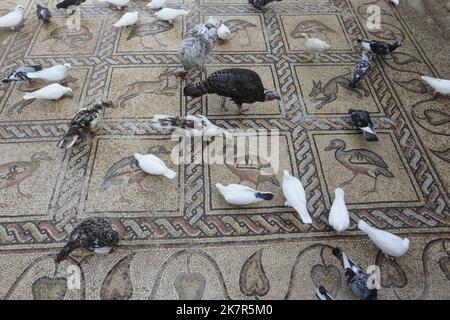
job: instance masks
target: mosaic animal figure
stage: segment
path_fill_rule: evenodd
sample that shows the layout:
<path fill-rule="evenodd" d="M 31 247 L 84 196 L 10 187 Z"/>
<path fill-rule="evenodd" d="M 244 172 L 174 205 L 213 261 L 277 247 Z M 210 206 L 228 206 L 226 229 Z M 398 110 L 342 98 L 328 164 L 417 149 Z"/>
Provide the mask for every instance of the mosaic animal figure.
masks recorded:
<path fill-rule="evenodd" d="M 328 34 L 335 34 L 336 32 L 332 29 L 320 21 L 316 20 L 304 20 L 306 21 L 302 21 L 296 25 L 294 29 L 292 30 L 290 35 L 295 39 L 301 39 L 303 38 L 302 34 L 305 33 L 314 35 L 316 34 L 325 36 L 328 41 L 329 41 Z"/>
<path fill-rule="evenodd" d="M 67 47 L 71 48 L 75 48 L 79 46 L 81 42 L 86 42 L 92 40 L 94 36 L 93 35 L 88 28 L 84 26 L 80 26 L 79 28 L 73 28 L 66 25 L 65 26 L 59 27 L 50 32 L 50 35 L 43 39 L 42 42 L 51 40 L 55 40 L 55 44 L 60 41 L 64 43 Z"/>
<path fill-rule="evenodd" d="M 227 26 L 231 33 L 231 38 L 227 40 L 230 41 L 237 35 L 240 30 L 244 31 L 248 40 L 248 43 L 242 44 L 239 45 L 246 46 L 247 46 L 251 44 L 251 38 L 248 31 L 248 28 L 252 28 L 257 27 L 256 25 L 252 23 L 245 20 L 239 19 L 229 19 L 231 20 L 224 21 L 223 24 Z"/>
<path fill-rule="evenodd" d="M 167 24 L 158 20 L 148 23 L 140 24 L 134 27 L 131 31 L 126 41 L 128 41 L 136 37 L 139 37 L 141 45 L 146 48 L 150 48 L 143 43 L 142 39 L 148 36 L 152 37 L 156 42 L 162 46 L 166 47 L 167 45 L 159 41 L 156 35 L 172 30 L 175 25 Z"/>
<path fill-rule="evenodd" d="M 357 94 L 359 98 L 363 98 L 363 94 L 359 91 L 362 91 L 365 96 L 369 96 L 369 91 L 363 87 L 352 88 L 351 84 L 351 80 L 345 77 L 351 74 L 351 69 L 347 74 L 337 76 L 331 79 L 324 85 L 321 80 L 317 82 L 313 80 L 313 87 L 309 95 L 312 99 L 313 102 L 321 102 L 315 108 L 320 109 L 324 107 L 324 106 L 337 100 L 338 87 L 339 85 L 344 88 L 348 90 Z M 320 94 L 324 96 L 320 98 L 315 98 Z"/>
<path fill-rule="evenodd" d="M 132 99 L 142 95 L 149 94 L 161 95 L 168 96 L 173 96 L 176 94 L 172 91 L 178 88 L 178 84 L 171 85 L 170 79 L 174 76 L 173 72 L 166 68 L 165 71 L 160 74 L 157 79 L 153 80 L 143 80 L 134 82 L 130 84 L 126 87 L 124 92 L 117 98 L 116 105 L 121 108 L 125 107 L 127 102 Z"/>
<path fill-rule="evenodd" d="M 267 174 L 265 175 L 261 174 L 261 171 L 272 171 L 273 173 L 273 168 L 268 164 L 264 169 L 263 167 L 259 169 L 253 168 L 245 168 L 245 169 L 230 165 L 231 164 L 225 164 L 225 166 L 228 170 L 232 174 L 239 178 L 239 183 L 245 182 L 249 182 L 255 185 L 255 188 L 258 189 L 259 185 L 268 182 L 278 187 L 281 185 L 275 174 Z"/>
<path fill-rule="evenodd" d="M 17 191 L 20 197 L 30 199 L 32 195 L 23 192 L 20 187 L 23 182 L 32 176 L 40 167 L 42 161 L 49 161 L 53 160 L 48 153 L 44 151 L 40 151 L 32 155 L 30 161 L 13 161 L 0 165 L 0 190 L 11 188 L 16 188 Z M 0 207 L 6 207 L 5 204 L 0 203 Z"/>

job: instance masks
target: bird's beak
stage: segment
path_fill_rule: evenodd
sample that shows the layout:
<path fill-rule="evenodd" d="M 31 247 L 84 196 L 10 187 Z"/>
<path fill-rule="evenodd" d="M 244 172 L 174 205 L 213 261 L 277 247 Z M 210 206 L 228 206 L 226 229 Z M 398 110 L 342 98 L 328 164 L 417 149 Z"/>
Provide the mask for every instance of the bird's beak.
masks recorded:
<path fill-rule="evenodd" d="M 333 149 L 332 146 L 328 145 L 324 150 L 325 151 L 331 151 Z"/>

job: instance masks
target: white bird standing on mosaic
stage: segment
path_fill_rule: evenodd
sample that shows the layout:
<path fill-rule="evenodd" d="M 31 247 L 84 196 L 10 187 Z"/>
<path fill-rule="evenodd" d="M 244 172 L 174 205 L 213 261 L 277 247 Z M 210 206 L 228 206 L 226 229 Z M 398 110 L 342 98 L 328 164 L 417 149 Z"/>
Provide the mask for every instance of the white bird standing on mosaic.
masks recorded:
<path fill-rule="evenodd" d="M 142 155 L 137 152 L 134 156 L 142 170 L 149 174 L 156 175 L 163 175 L 170 179 L 174 179 L 176 176 L 176 172 L 168 168 L 164 162 L 159 158 L 152 154 Z"/>
<path fill-rule="evenodd" d="M 72 89 L 69 88 L 61 85 L 57 83 L 54 83 L 40 89 L 32 92 L 26 93 L 23 97 L 24 100 L 36 99 L 41 100 L 54 100 L 54 101 L 58 100 L 62 97 L 67 94 L 72 93 Z"/>
<path fill-rule="evenodd" d="M 342 232 L 348 229 L 350 225 L 350 220 L 348 211 L 345 202 L 344 198 L 345 194 L 344 190 L 340 188 L 335 188 L 335 198 L 331 207 L 329 217 L 329 225 L 333 227 L 337 232 Z"/>
<path fill-rule="evenodd" d="M 149 7 L 147 8 L 153 9 L 157 9 L 164 8 L 166 5 L 166 1 L 168 0 L 153 0 L 145 6 Z"/>
<path fill-rule="evenodd" d="M 58 65 L 48 68 L 46 68 L 36 72 L 29 73 L 28 72 L 26 76 L 31 79 L 40 79 L 51 82 L 57 82 L 61 81 L 66 80 L 68 75 L 68 71 L 72 68 L 70 64 L 66 63 L 67 64 Z"/>
<path fill-rule="evenodd" d="M 228 40 L 231 38 L 232 34 L 229 28 L 228 28 L 223 22 L 219 28 L 218 27 L 217 34 L 219 39 L 224 40 Z"/>
<path fill-rule="evenodd" d="M 177 9 L 167 8 L 163 8 L 155 13 L 156 18 L 160 20 L 166 21 L 172 24 L 174 19 L 179 16 L 182 15 L 186 15 L 190 12 L 189 11 L 185 9 Z"/>
<path fill-rule="evenodd" d="M 308 51 L 313 53 L 313 61 L 315 58 L 317 53 L 324 52 L 330 49 L 331 49 L 331 45 L 330 45 L 324 41 L 317 38 L 313 38 L 309 37 L 309 35 L 305 33 L 302 33 L 301 36 L 303 39 L 303 43 L 305 47 Z"/>
<path fill-rule="evenodd" d="M 170 130 L 176 133 L 181 135 L 196 136 L 203 136 L 210 137 L 215 136 L 224 137 L 228 139 L 233 137 L 228 131 L 217 126 L 212 123 L 205 116 L 199 115 L 188 115 L 184 117 L 177 116 L 163 115 L 154 115 L 150 121 L 151 126 L 157 129 L 162 130 L 160 129 Z"/>
<path fill-rule="evenodd" d="M 395 257 L 399 257 L 405 254 L 409 249 L 410 244 L 410 240 L 406 238 L 403 239 L 398 236 L 383 230 L 378 229 L 368 225 L 365 221 L 359 220 L 358 224 L 358 228 L 369 236 L 369 237 L 382 251 L 385 255 Z"/>
<path fill-rule="evenodd" d="M 312 220 L 309 214 L 307 209 L 306 196 L 305 191 L 302 184 L 299 179 L 289 174 L 288 170 L 283 170 L 283 176 L 282 189 L 284 196 L 286 199 L 285 206 L 289 206 L 294 208 L 298 213 L 304 224 L 311 224 Z"/>
<path fill-rule="evenodd" d="M 17 5 L 14 11 L 10 12 L 9 13 L 5 15 L 0 17 L 0 28 L 10 28 L 13 30 L 18 26 L 20 25 L 23 20 L 24 16 L 24 7 L 20 5 Z"/>
<path fill-rule="evenodd" d="M 124 9 L 122 8 L 126 6 L 129 4 L 130 0 L 97 0 L 97 2 L 104 3 L 108 3 L 113 5 L 117 7 L 118 10 Z"/>
<path fill-rule="evenodd" d="M 435 96 L 439 93 L 443 95 L 449 95 L 450 93 L 450 80 L 442 79 L 435 78 L 427 76 L 422 76 L 421 78 L 431 86 L 435 91 Z"/>
<path fill-rule="evenodd" d="M 268 201 L 273 199 L 274 195 L 270 192 L 260 192 L 249 187 L 244 185 L 234 184 L 229 184 L 227 187 L 219 183 L 216 183 L 216 187 L 224 198 L 226 202 L 235 205 L 248 205 L 254 203 L 260 202 L 266 200 Z"/>
<path fill-rule="evenodd" d="M 118 28 L 123 27 L 129 26 L 137 23 L 139 19 L 139 12 L 137 11 L 133 11 L 135 12 L 128 12 L 123 15 L 114 25 L 114 26 Z"/>

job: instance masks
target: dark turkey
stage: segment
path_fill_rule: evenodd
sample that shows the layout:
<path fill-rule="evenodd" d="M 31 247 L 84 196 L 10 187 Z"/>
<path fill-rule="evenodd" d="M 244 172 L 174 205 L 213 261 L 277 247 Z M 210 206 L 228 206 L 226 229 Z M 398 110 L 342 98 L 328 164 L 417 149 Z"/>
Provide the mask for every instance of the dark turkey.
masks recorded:
<path fill-rule="evenodd" d="M 281 101 L 281 97 L 274 91 L 265 91 L 261 78 L 257 73 L 251 70 L 238 68 L 231 68 L 229 69 L 222 69 L 210 75 L 205 81 L 190 85 L 184 88 L 184 96 L 198 97 L 207 94 L 217 94 L 222 97 L 221 104 L 222 108 L 225 109 L 225 101 L 226 97 L 230 98 L 238 107 L 239 112 L 242 112 L 242 103 L 251 103 L 269 101 L 276 99 Z"/>
<path fill-rule="evenodd" d="M 248 3 L 253 5 L 255 7 L 259 9 L 260 9 L 268 5 L 269 3 L 277 1 L 283 1 L 281 0 L 248 0 Z"/>
<path fill-rule="evenodd" d="M 59 263 L 67 258 L 75 249 L 80 249 L 94 253 L 104 254 L 109 253 L 114 246 L 116 246 L 119 241 L 119 234 L 112 224 L 107 220 L 103 218 L 90 218 L 83 221 L 70 233 L 68 241 L 55 258 L 55 262 Z"/>
<path fill-rule="evenodd" d="M 357 40 L 363 47 L 365 51 L 369 51 L 377 55 L 387 55 L 391 53 L 397 49 L 398 48 L 402 46 L 402 42 L 398 41 L 393 44 L 389 44 L 385 42 L 366 39 L 357 39 Z"/>

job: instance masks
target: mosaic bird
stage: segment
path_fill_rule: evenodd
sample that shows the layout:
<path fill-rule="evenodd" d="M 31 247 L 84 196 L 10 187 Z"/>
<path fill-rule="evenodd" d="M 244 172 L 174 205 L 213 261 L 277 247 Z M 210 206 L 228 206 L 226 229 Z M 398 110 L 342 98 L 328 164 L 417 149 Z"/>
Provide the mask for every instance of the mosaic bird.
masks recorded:
<path fill-rule="evenodd" d="M 160 20 L 166 21 L 170 24 L 173 24 L 173 20 L 177 17 L 182 15 L 186 15 L 190 12 L 188 10 L 182 9 L 163 8 L 155 13 L 155 17 Z"/>
<path fill-rule="evenodd" d="M 449 95 L 450 93 L 450 80 L 434 78 L 427 76 L 422 76 L 421 78 L 431 86 L 435 90 L 434 94 L 436 95 L 439 93 L 443 95 Z"/>
<path fill-rule="evenodd" d="M 54 83 L 32 92 L 26 93 L 23 97 L 24 100 L 36 99 L 41 100 L 51 100 L 56 101 L 58 100 L 64 96 L 73 92 L 72 89 L 61 85 L 57 83 Z"/>
<path fill-rule="evenodd" d="M 226 110 L 225 105 L 226 98 L 230 98 L 237 106 L 240 113 L 246 111 L 242 109 L 242 104 L 247 103 L 262 102 L 282 99 L 275 91 L 265 91 L 261 78 L 256 72 L 248 69 L 236 68 L 218 70 L 211 75 L 204 81 L 184 87 L 184 95 L 193 97 L 193 98 L 201 96 L 205 94 L 218 94 L 221 98 L 221 107 Z"/>
<path fill-rule="evenodd" d="M 134 156 L 137 161 L 138 161 L 140 168 L 144 171 L 149 174 L 156 175 L 163 175 L 170 179 L 174 179 L 176 176 L 176 172 L 168 168 L 162 160 L 156 156 L 152 154 L 142 155 L 136 152 Z"/>
<path fill-rule="evenodd" d="M 130 3 L 130 0 L 97 0 L 97 2 L 104 3 L 109 3 L 110 5 L 114 5 L 119 10 L 121 10 Z"/>
<path fill-rule="evenodd" d="M 368 283 L 370 279 L 369 275 L 365 272 L 363 268 L 350 259 L 346 254 L 336 247 L 332 251 L 333 255 L 335 255 L 341 263 L 345 271 L 344 275 L 350 288 L 355 295 L 361 299 L 366 300 L 375 300 L 377 297 L 377 292 L 376 288 L 372 288 L 371 283 Z"/>
<path fill-rule="evenodd" d="M 87 0 L 64 0 L 56 5 L 57 9 L 67 9 L 70 7 L 75 6 L 79 6 Z"/>
<path fill-rule="evenodd" d="M 183 117 L 178 116 L 162 115 L 154 115 L 150 121 L 151 126 L 159 130 L 163 129 L 165 130 L 169 130 L 176 133 L 180 135 L 197 136 L 222 136 L 226 138 L 232 138 L 231 134 L 226 130 L 219 127 L 210 122 L 205 116 L 199 115 L 190 115 Z"/>
<path fill-rule="evenodd" d="M 23 182 L 27 179 L 34 175 L 35 172 L 37 172 L 41 165 L 41 161 L 49 161 L 54 160 L 50 156 L 46 151 L 39 151 L 31 156 L 30 161 L 13 161 L 0 165 L 0 190 L 6 189 L 10 188 L 15 187 L 20 197 L 29 198 L 33 197 L 31 194 L 27 194 L 22 191 L 20 187 Z M 0 203 L 0 207 L 4 207 L 4 204 Z"/>
<path fill-rule="evenodd" d="M 361 129 L 363 133 L 366 140 L 372 142 L 377 141 L 379 140 L 374 129 L 373 123 L 372 123 L 369 112 L 365 110 L 361 110 L 349 109 L 348 112 L 351 116 L 352 124 L 357 128 Z"/>
<path fill-rule="evenodd" d="M 9 28 L 13 30 L 14 30 L 22 23 L 24 16 L 24 7 L 20 5 L 17 5 L 14 11 L 10 12 L 5 15 L 0 17 L 0 28 Z"/>
<path fill-rule="evenodd" d="M 145 6 L 149 7 L 147 8 L 153 9 L 157 9 L 164 8 L 166 5 L 167 0 L 153 0 Z"/>
<path fill-rule="evenodd" d="M 81 249 L 83 252 L 81 260 L 94 253 L 101 254 L 108 254 L 118 243 L 120 239 L 120 236 L 118 232 L 109 220 L 102 218 L 96 217 L 84 220 L 76 227 L 73 230 L 70 234 L 66 244 L 56 256 L 54 260 L 58 264 L 69 257 L 69 256 L 74 250 Z"/>
<path fill-rule="evenodd" d="M 36 14 L 37 14 L 38 19 L 44 21 L 42 22 L 48 23 L 50 20 L 52 16 L 52 15 L 49 9 L 39 4 L 37 4 Z"/>
<path fill-rule="evenodd" d="M 31 79 L 40 79 L 51 82 L 55 82 L 64 81 L 67 79 L 68 75 L 68 71 L 72 68 L 70 64 L 66 63 L 64 64 L 56 65 L 49 68 L 46 68 L 39 71 L 27 73 L 27 77 Z"/>
<path fill-rule="evenodd" d="M 69 149 L 74 146 L 76 142 L 85 137 L 97 126 L 98 122 L 101 117 L 101 113 L 105 108 L 112 107 L 113 103 L 111 101 L 98 103 L 91 107 L 83 108 L 79 110 L 71 121 L 69 129 L 67 132 L 59 142 L 57 146 L 64 149 Z"/>
<path fill-rule="evenodd" d="M 248 3 L 252 5 L 256 8 L 261 9 L 268 5 L 269 3 L 274 2 L 280 2 L 283 0 L 248 0 Z"/>
<path fill-rule="evenodd" d="M 212 50 L 217 39 L 217 31 L 223 21 L 215 17 L 211 17 L 204 23 L 195 25 L 194 27 L 187 32 L 182 41 L 180 47 L 179 56 L 182 67 L 175 71 L 175 75 L 184 80 L 191 71 L 195 69 L 203 69 L 207 57 Z"/>
<path fill-rule="evenodd" d="M 33 65 L 31 66 L 23 66 L 16 69 L 7 77 L 0 82 L 4 83 L 8 83 L 16 81 L 27 81 L 31 83 L 31 79 L 27 77 L 27 73 L 33 73 L 42 70 L 42 67 L 39 65 Z"/>
<path fill-rule="evenodd" d="M 237 166 L 233 166 L 229 164 L 225 163 L 225 167 L 235 176 L 238 178 L 240 183 L 245 182 L 243 181 L 249 182 L 255 185 L 255 188 L 258 188 L 260 184 L 262 184 L 266 182 L 270 183 L 275 186 L 279 187 L 280 183 L 275 175 L 274 170 L 270 163 L 263 165 L 262 163 L 259 168 L 238 168 Z"/>
<path fill-rule="evenodd" d="M 358 43 L 360 43 L 364 49 L 365 51 L 375 53 L 373 54 L 380 55 L 387 55 L 393 52 L 397 49 L 402 46 L 402 42 L 398 41 L 393 44 L 385 43 L 387 42 L 373 40 L 365 39 L 357 39 Z"/>
<path fill-rule="evenodd" d="M 168 24 L 166 24 L 160 21 L 151 21 L 153 22 L 136 25 L 131 31 L 128 37 L 127 36 L 127 41 L 132 39 L 136 37 L 139 37 L 142 46 L 147 47 L 142 41 L 144 37 L 149 36 L 153 38 L 156 42 L 162 46 L 166 47 L 167 45 L 159 41 L 156 35 L 171 30 L 175 26 Z"/>
<path fill-rule="evenodd" d="M 329 42 L 328 35 L 330 33 L 334 34 L 337 32 L 332 29 L 322 22 L 314 19 L 310 19 L 312 20 L 306 20 L 302 21 L 296 25 L 296 26 L 290 34 L 294 39 L 298 39 L 302 38 L 302 34 L 305 33 L 309 35 L 312 34 L 324 35 L 327 39 Z"/>
<path fill-rule="evenodd" d="M 365 194 L 370 193 L 377 192 L 376 187 L 379 175 L 391 178 L 395 176 L 390 171 L 387 164 L 384 161 L 379 155 L 369 150 L 361 149 L 345 150 L 346 146 L 345 142 L 339 139 L 333 139 L 325 149 L 327 151 L 335 150 L 335 157 L 338 162 L 353 173 L 353 175 L 351 179 L 343 183 L 342 186 L 346 185 L 352 182 L 358 175 L 363 174 L 375 180 L 373 188 L 368 191 L 364 192 Z"/>
<path fill-rule="evenodd" d="M 226 21 L 222 23 L 227 26 L 231 32 L 232 36 L 229 40 L 230 40 L 237 35 L 239 31 L 243 30 L 245 33 L 248 40 L 248 43 L 244 44 L 240 44 L 243 46 L 247 46 L 251 44 L 251 38 L 248 31 L 248 28 L 253 28 L 257 27 L 256 25 L 252 23 L 242 19 L 231 19 Z"/>
<path fill-rule="evenodd" d="M 216 183 L 216 187 L 224 198 L 226 202 L 235 205 L 248 205 L 253 203 L 257 203 L 265 200 L 268 201 L 272 200 L 274 196 L 272 192 L 261 192 L 253 189 L 247 186 L 236 184 L 229 184 L 227 187 L 219 183 Z"/>
<path fill-rule="evenodd" d="M 369 236 L 369 237 L 382 251 L 385 255 L 393 257 L 399 257 L 405 254 L 409 249 L 410 245 L 410 241 L 407 237 L 403 239 L 398 236 L 383 230 L 378 229 L 369 225 L 363 220 L 359 220 L 358 224 L 358 228 Z"/>
<path fill-rule="evenodd" d="M 316 290 L 316 296 L 317 296 L 319 300 L 335 300 L 327 291 L 323 286 L 319 286 Z"/>
<path fill-rule="evenodd" d="M 305 191 L 303 186 L 299 179 L 289 174 L 288 170 L 284 170 L 283 172 L 282 191 L 285 198 L 286 199 L 285 206 L 293 207 L 299 215 L 304 224 L 311 224 L 312 220 L 308 212 Z"/>
<path fill-rule="evenodd" d="M 348 211 L 345 202 L 344 198 L 345 194 L 344 190 L 340 188 L 335 188 L 335 198 L 333 202 L 331 207 L 328 221 L 330 226 L 334 228 L 338 232 L 342 232 L 348 229 L 350 225 L 350 219 Z"/>
<path fill-rule="evenodd" d="M 371 57 L 370 53 L 363 52 L 360 59 L 357 61 L 352 70 L 352 78 L 350 86 L 354 88 L 358 82 L 359 82 L 368 74 L 371 69 Z"/>
<path fill-rule="evenodd" d="M 137 23 L 139 19 L 139 12 L 137 11 L 133 11 L 135 12 L 128 12 L 123 15 L 117 22 L 112 25 L 117 28 L 130 26 Z"/>

